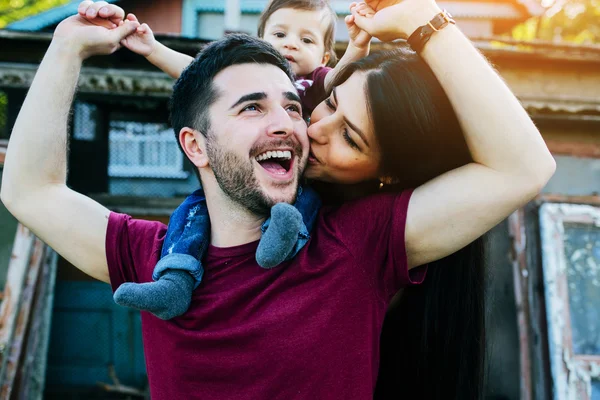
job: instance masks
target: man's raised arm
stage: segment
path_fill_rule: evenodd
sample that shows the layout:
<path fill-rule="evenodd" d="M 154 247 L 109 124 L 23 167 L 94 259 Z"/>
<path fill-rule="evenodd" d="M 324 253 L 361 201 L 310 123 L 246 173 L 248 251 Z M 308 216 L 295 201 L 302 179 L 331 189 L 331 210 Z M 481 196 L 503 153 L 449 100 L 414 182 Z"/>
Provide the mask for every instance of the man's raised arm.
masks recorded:
<path fill-rule="evenodd" d="M 119 48 L 119 41 L 137 29 L 138 23 L 129 21 L 114 29 L 108 29 L 94 24 L 77 15 L 68 18 L 59 24 L 46 54 L 40 66 L 17 119 L 11 135 L 5 161 L 0 197 L 7 208 L 16 218 L 66 259 L 84 272 L 97 279 L 109 282 L 109 278 L 105 248 L 105 240 L 109 211 L 101 205 L 86 197 L 69 189 L 66 185 L 67 167 L 67 121 L 83 59 L 95 54 L 110 54 Z"/>

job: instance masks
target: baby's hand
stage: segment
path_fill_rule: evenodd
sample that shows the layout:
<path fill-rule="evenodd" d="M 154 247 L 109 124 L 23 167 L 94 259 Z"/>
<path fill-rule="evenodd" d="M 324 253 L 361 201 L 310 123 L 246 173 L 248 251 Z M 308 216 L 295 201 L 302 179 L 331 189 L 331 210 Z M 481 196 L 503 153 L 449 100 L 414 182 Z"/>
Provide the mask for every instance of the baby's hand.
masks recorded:
<path fill-rule="evenodd" d="M 150 56 L 154 52 L 156 45 L 156 41 L 152 31 L 148 25 L 145 23 L 139 26 L 135 32 L 121 41 L 121 45 L 136 53 L 146 57 Z M 128 14 L 127 19 L 131 21 L 139 22 L 134 14 Z"/>
<path fill-rule="evenodd" d="M 356 25 L 354 15 L 349 15 L 345 17 L 345 22 L 348 30 L 349 36 L 349 45 L 353 45 L 355 48 L 363 50 L 368 50 L 370 42 L 372 38 L 368 33 L 361 29 Z M 362 2 L 361 10 L 364 14 L 362 15 L 367 15 L 371 16 L 376 12 Z M 351 7 L 356 6 L 356 3 L 352 3 Z"/>

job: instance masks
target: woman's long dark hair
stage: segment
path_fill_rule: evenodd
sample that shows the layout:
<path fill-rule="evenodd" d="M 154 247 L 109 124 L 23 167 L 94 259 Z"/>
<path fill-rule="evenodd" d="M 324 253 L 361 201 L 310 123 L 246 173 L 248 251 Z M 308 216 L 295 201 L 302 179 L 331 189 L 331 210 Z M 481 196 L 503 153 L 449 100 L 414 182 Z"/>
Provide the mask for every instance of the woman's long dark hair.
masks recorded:
<path fill-rule="evenodd" d="M 374 399 L 405 399 L 409 390 L 414 389 L 420 399 L 482 399 L 485 373 L 485 276 L 482 237 L 464 248 L 445 258 L 429 264 L 427 276 L 423 284 L 406 288 L 396 296 L 389 309 L 383 327 L 380 350 L 380 369 Z M 406 188 L 415 188 L 445 172 L 471 162 L 471 156 L 455 113 L 446 94 L 428 65 L 411 50 L 401 49 L 374 53 L 368 57 L 349 65 L 336 80 L 336 86 L 356 72 L 366 72 L 365 92 L 371 120 L 382 152 L 381 176 L 388 177 L 391 184 L 383 186 L 382 190 L 398 191 Z M 439 198 L 441 208 L 445 199 Z"/>

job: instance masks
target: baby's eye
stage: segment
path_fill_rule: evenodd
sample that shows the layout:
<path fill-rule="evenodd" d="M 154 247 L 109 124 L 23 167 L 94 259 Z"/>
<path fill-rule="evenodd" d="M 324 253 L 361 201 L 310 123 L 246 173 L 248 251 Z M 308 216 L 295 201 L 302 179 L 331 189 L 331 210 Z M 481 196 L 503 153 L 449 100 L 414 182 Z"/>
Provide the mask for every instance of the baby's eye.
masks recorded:
<path fill-rule="evenodd" d="M 278 38 L 283 38 L 285 37 L 285 33 L 281 32 L 277 32 L 273 34 L 275 35 L 273 36 L 276 36 Z"/>
<path fill-rule="evenodd" d="M 312 39 L 308 38 L 304 38 L 302 39 L 305 44 L 311 44 L 315 42 Z"/>

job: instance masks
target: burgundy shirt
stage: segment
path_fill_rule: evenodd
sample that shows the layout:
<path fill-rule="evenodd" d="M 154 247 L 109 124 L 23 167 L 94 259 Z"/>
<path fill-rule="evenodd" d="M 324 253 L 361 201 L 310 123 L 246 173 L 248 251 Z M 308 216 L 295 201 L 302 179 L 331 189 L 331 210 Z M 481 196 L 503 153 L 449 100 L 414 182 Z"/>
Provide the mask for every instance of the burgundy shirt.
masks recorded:
<path fill-rule="evenodd" d="M 326 67 L 318 67 L 308 75 L 297 77 L 295 84 L 302 102 L 303 112 L 305 116 L 310 117 L 312 112 L 318 105 L 321 102 L 326 98 L 327 94 L 325 88 L 325 78 L 332 68 Z"/>
<path fill-rule="evenodd" d="M 205 273 L 202 284 L 194 291 L 190 309 L 182 316 L 165 321 L 142 311 L 142 328 L 148 376 L 152 400 L 193 399 L 211 400 L 234 399 L 372 399 L 378 371 L 380 331 L 388 303 L 397 290 L 409 284 L 421 282 L 426 274 L 425 266 L 408 271 L 404 241 L 406 214 L 411 191 L 399 195 L 381 194 L 346 204 L 338 208 L 322 208 L 311 239 L 295 258 L 270 270 L 260 268 L 255 260 L 256 242 L 228 248 L 210 246 L 204 261 Z M 159 259 L 166 229 L 163 223 L 134 219 L 124 214 L 110 213 L 105 247 L 113 291 L 123 282 L 151 282 L 153 269 Z"/>

